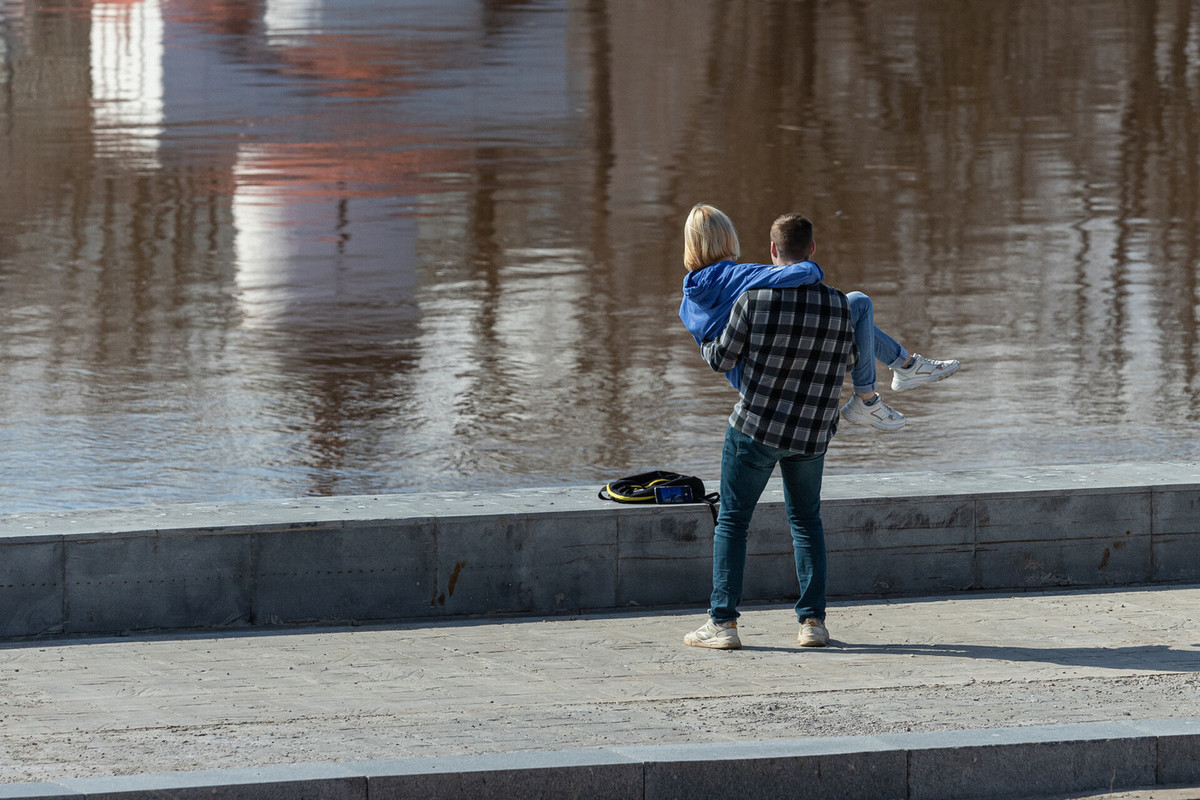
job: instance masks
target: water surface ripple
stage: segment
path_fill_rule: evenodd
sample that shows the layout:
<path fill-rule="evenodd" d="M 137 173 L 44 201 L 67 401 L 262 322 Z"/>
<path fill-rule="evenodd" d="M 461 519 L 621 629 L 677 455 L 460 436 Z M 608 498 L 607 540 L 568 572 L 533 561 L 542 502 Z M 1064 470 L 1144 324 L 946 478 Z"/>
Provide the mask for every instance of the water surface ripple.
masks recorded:
<path fill-rule="evenodd" d="M 779 212 L 802 209 L 817 221 L 818 257 L 834 286 L 871 293 L 878 323 L 917 353 L 964 361 L 962 373 L 940 385 L 885 397 L 911 420 L 893 435 L 843 426 L 826 461 L 831 474 L 1197 457 L 1197 318 L 1200 215 L 1200 15 L 1188 0 L 1034 0 L 983 4 L 916 0 L 778 3 L 442 0 L 40 2 L 0 1 L 0 446 L 4 454 L 0 511 L 591 483 L 650 468 L 673 468 L 715 481 L 732 390 L 705 366 L 678 320 L 682 218 L 697 200 L 718 204 L 738 223 L 747 260 L 766 260 L 767 227 Z"/>

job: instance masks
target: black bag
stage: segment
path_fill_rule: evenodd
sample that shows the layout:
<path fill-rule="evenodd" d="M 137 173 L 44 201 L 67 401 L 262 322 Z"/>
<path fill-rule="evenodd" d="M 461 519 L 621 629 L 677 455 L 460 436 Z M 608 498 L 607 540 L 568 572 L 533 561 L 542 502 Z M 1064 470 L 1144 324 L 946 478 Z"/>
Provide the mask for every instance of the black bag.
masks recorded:
<path fill-rule="evenodd" d="M 704 503 L 709 505 L 715 524 L 717 517 L 717 505 L 719 501 L 719 494 L 715 492 L 706 494 L 703 483 L 699 478 L 661 470 L 656 470 L 615 480 L 605 485 L 598 493 L 598 498 L 623 503 L 650 503 L 659 504 Z"/>

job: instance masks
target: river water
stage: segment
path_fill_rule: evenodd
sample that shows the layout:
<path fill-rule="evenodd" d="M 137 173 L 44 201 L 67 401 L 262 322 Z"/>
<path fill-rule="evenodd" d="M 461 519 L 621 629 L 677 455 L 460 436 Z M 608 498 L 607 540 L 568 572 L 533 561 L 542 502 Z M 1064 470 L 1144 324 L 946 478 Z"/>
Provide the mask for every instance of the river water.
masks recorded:
<path fill-rule="evenodd" d="M 737 222 L 746 260 L 767 260 L 767 227 L 781 211 L 802 210 L 817 222 L 818 258 L 833 285 L 872 294 L 878 324 L 915 352 L 964 362 L 952 380 L 884 398 L 910 418 L 905 430 L 887 434 L 843 424 L 826 462 L 833 474 L 1197 457 L 1197 313 L 1200 252 L 1200 13 L 1189 0 L 834 0 L 782 2 L 571 0 L 121 0 L 0 1 L 0 393 L 1 511 L 599 483 L 652 467 L 715 477 L 733 390 L 704 364 L 678 319 L 683 217 L 697 200 L 717 204 Z"/>

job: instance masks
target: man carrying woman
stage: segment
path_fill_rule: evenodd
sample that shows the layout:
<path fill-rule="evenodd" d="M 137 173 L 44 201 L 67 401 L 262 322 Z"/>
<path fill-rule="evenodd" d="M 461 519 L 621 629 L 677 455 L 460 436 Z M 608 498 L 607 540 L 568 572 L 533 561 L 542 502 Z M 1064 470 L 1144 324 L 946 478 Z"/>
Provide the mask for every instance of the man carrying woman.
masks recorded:
<path fill-rule="evenodd" d="M 894 370 L 893 387 L 906 388 L 950 376 L 959 362 L 936 362 L 912 356 L 874 326 L 870 299 L 860 293 L 858 301 L 820 282 L 824 274 L 811 258 L 815 250 L 812 222 L 799 214 L 785 214 L 774 221 L 770 233 L 772 265 L 740 265 L 737 235 L 727 215 L 703 203 L 693 208 L 685 228 L 685 297 L 679 313 L 712 369 L 725 373 L 740 394 L 727 428 L 721 463 L 720 503 L 714 535 L 713 582 L 708 621 L 683 639 L 688 646 L 735 650 L 741 646 L 737 630 L 749 526 L 755 507 L 777 463 L 780 467 L 800 594 L 795 609 L 800 625 L 798 640 L 801 646 L 826 646 L 826 552 L 819 504 L 824 454 L 836 430 L 842 384 L 851 366 L 856 396 L 840 411 L 847 419 L 887 430 L 903 426 L 904 418 L 885 405 L 874 391 L 876 342 Z"/>
<path fill-rule="evenodd" d="M 698 203 L 691 211 L 685 224 L 684 266 L 687 271 L 679 316 L 698 344 L 717 336 L 729 320 L 729 314 L 739 295 L 749 289 L 807 285 L 824 280 L 824 272 L 811 258 L 816 248 L 798 263 L 782 265 L 737 263 L 740 247 L 736 231 L 730 218 L 712 205 Z M 904 416 L 884 403 L 876 391 L 876 359 L 893 370 L 891 389 L 900 392 L 949 377 L 960 368 L 958 360 L 936 361 L 908 352 L 893 338 L 874 325 L 872 299 L 861 291 L 848 292 L 860 359 L 851 373 L 854 395 L 842 408 L 842 415 L 847 421 L 889 431 L 899 429 L 907 423 Z M 741 372 L 736 366 L 727 376 L 736 389 Z"/>

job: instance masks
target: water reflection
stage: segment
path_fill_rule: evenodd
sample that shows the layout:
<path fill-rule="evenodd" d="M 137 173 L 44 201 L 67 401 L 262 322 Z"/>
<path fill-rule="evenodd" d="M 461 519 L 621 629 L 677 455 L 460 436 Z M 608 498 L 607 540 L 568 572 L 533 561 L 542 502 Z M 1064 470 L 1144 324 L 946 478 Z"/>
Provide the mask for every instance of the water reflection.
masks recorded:
<path fill-rule="evenodd" d="M 939 386 L 889 397 L 912 421 L 897 435 L 843 428 L 828 461 L 831 472 L 1196 457 L 1189 399 L 1196 392 L 1200 23 L 1188 0 L 944 4 L 938 1 L 617 4 L 600 0 L 253 1 L 13 2 L 0 3 L 0 174 L 0 444 L 7 456 L 0 510 L 599 481 L 645 468 L 668 467 L 714 477 L 732 392 L 703 365 L 677 318 L 682 216 L 698 199 L 716 203 L 739 223 L 747 258 L 766 259 L 766 227 L 781 210 L 804 209 L 818 221 L 818 256 L 836 286 L 869 290 L 883 326 L 922 354 L 963 359 L 961 375 Z"/>
<path fill-rule="evenodd" d="M 140 150 L 150 159 L 149 168 L 157 166 L 155 157 L 163 122 L 163 22 L 159 4 L 154 2 L 128 3 L 102 3 L 92 6 L 90 41 L 93 129 L 99 139 L 114 147 L 129 162 L 134 162 Z"/>

